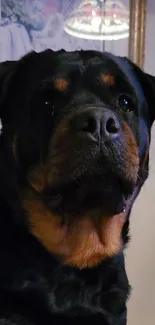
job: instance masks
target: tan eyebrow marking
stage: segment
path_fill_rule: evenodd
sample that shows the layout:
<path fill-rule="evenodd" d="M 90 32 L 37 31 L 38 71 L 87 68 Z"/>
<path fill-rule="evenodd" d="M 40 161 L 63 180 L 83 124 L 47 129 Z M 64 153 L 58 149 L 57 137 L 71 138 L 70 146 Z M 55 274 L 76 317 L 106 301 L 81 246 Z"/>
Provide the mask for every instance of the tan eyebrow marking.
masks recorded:
<path fill-rule="evenodd" d="M 64 78 L 56 78 L 55 81 L 55 86 L 56 90 L 61 91 L 65 91 L 67 89 L 68 85 L 68 81 Z"/>
<path fill-rule="evenodd" d="M 99 77 L 99 80 L 103 82 L 105 83 L 103 84 L 111 85 L 115 85 L 115 80 L 114 76 L 110 74 L 106 74 L 102 73 Z"/>

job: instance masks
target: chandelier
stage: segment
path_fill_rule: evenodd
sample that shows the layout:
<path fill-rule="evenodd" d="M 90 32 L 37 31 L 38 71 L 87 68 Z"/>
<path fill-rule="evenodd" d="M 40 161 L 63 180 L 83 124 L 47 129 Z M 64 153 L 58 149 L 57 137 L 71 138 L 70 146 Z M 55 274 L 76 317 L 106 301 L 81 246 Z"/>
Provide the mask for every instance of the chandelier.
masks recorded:
<path fill-rule="evenodd" d="M 77 8 L 73 10 L 73 12 L 69 15 L 64 23 L 64 29 L 66 33 L 72 36 L 85 39 L 98 40 L 117 40 L 127 38 L 129 37 L 129 12 L 121 1 L 101 0 L 84 0 Z"/>

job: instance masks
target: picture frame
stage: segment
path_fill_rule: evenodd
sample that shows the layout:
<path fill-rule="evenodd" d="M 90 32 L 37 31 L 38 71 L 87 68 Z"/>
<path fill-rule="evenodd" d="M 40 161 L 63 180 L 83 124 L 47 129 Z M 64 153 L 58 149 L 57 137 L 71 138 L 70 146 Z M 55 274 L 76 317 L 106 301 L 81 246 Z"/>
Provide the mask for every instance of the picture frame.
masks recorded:
<path fill-rule="evenodd" d="M 139 66 L 139 67 L 143 69 L 144 68 L 145 54 L 145 46 L 146 26 L 146 14 L 147 0 L 130 0 L 130 25 L 129 44 L 129 48 L 128 55 L 129 59 Z"/>

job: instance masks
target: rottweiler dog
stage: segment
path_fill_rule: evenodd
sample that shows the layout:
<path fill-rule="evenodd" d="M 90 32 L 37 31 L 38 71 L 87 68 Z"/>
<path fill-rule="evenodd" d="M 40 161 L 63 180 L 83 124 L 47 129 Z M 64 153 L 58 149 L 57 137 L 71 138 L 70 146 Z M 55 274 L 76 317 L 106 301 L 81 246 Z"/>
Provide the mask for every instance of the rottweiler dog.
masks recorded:
<path fill-rule="evenodd" d="M 79 324 L 114 325 L 125 325 L 127 320 L 126 304 L 131 290 L 126 273 L 123 253 L 129 239 L 129 217 L 133 203 L 148 176 L 150 136 L 152 124 L 155 118 L 155 78 L 145 73 L 126 58 L 117 57 L 109 53 L 102 53 L 95 51 L 79 51 L 71 52 L 47 50 L 41 53 L 31 52 L 17 62 L 5 62 L 0 64 L 0 116 L 3 126 L 0 138 L 0 325 L 50 325 Z"/>

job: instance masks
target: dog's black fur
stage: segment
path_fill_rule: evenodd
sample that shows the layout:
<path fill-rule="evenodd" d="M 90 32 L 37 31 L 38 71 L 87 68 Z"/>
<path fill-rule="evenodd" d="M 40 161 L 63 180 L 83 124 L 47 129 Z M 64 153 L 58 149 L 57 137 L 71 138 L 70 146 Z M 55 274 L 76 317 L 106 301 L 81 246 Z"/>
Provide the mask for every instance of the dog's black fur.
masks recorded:
<path fill-rule="evenodd" d="M 0 64 L 0 116 L 3 127 L 0 140 L 0 309 L 0 325 L 36 325 L 80 324 L 126 325 L 126 304 L 130 290 L 125 268 L 123 250 L 128 241 L 129 217 L 133 203 L 148 175 L 150 134 L 152 124 L 155 118 L 155 83 L 154 78 L 146 74 L 125 58 L 116 57 L 110 54 L 90 51 L 68 53 L 64 51 L 56 52 L 50 50 L 37 54 L 32 52 L 17 62 L 6 62 Z M 111 220 L 103 226 L 102 248 L 104 248 L 104 236 L 113 236 L 106 240 L 109 246 L 112 240 L 117 240 L 118 220 L 122 220 L 122 214 L 125 219 L 121 229 L 122 244 L 118 249 L 114 247 L 95 260 L 96 255 L 87 260 L 87 249 L 75 257 L 79 245 L 83 245 L 80 227 L 75 247 L 74 239 L 67 242 L 65 237 L 61 247 L 61 239 L 55 244 L 49 234 L 55 236 L 57 221 L 61 217 L 60 229 L 74 223 L 83 227 L 83 217 L 94 232 L 100 232 L 95 224 L 102 224 L 97 220 Z M 104 128 L 106 119 L 110 123 L 110 136 Z M 69 250 L 71 244 L 73 248 L 69 259 L 64 247 Z M 84 217 L 90 214 L 90 218 Z"/>

